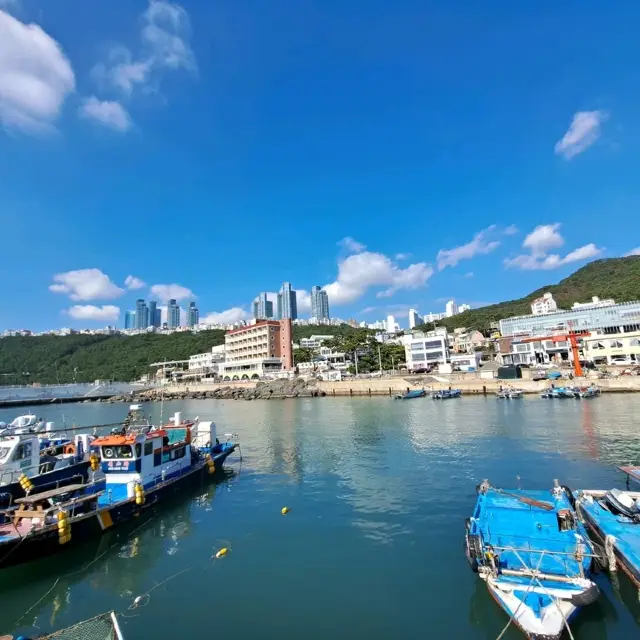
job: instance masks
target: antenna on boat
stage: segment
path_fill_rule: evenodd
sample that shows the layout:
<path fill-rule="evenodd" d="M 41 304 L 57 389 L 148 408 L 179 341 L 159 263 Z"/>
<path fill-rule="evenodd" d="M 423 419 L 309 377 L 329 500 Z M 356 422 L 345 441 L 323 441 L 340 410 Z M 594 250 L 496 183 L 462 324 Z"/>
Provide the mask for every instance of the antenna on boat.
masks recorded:
<path fill-rule="evenodd" d="M 522 489 L 521 482 L 521 477 L 522 476 L 518 475 L 516 477 L 517 482 L 517 486 L 518 490 L 520 490 Z"/>
<path fill-rule="evenodd" d="M 162 386 L 161 389 L 161 404 L 160 423 L 160 427 L 162 427 L 163 423 L 163 415 L 164 393 L 164 386 Z M 166 363 L 166 356 L 164 360 L 163 374 L 164 374 L 165 373 Z M 163 375 L 163 379 L 164 379 L 164 375 Z"/>

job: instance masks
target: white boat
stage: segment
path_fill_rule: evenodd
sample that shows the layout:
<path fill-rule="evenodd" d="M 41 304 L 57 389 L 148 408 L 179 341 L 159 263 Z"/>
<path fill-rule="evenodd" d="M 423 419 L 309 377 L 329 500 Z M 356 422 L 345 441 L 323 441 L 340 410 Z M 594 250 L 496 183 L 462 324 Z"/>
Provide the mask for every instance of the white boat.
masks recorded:
<path fill-rule="evenodd" d="M 40 418 L 33 414 L 25 414 L 16 418 L 10 423 L 0 422 L 0 435 L 7 435 L 11 433 L 18 432 L 29 431 L 38 432 L 43 430 L 45 426 L 45 422 Z"/>

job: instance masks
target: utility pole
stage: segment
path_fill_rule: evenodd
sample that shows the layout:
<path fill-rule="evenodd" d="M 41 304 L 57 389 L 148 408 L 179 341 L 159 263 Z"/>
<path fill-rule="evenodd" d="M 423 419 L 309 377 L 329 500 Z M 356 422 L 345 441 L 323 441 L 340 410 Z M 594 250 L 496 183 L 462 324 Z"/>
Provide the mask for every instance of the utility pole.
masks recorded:
<path fill-rule="evenodd" d="M 382 377 L 382 369 L 381 352 L 381 348 L 379 344 L 378 346 L 379 365 L 380 374 Z"/>
<path fill-rule="evenodd" d="M 354 351 L 355 369 L 355 375 L 358 376 L 358 360 L 357 347 Z"/>

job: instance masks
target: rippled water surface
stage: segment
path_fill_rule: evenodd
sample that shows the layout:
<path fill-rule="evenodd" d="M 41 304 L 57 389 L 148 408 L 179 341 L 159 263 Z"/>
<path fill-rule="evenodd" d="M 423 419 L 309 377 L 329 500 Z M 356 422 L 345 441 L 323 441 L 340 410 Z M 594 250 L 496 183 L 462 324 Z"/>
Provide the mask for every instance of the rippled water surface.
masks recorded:
<path fill-rule="evenodd" d="M 477 397 L 438 402 L 425 398 L 400 402 L 385 398 L 305 399 L 263 402 L 193 401 L 165 403 L 165 415 L 180 409 L 184 415 L 216 420 L 220 432 L 233 431 L 241 436 L 243 460 L 228 461 L 231 472 L 218 485 L 203 485 L 160 507 L 151 517 L 49 559 L 0 572 L 0 631 L 51 631 L 111 609 L 121 612 L 125 639 L 218 637 L 247 638 L 434 638 L 495 639 L 508 620 L 468 568 L 462 548 L 464 518 L 469 516 L 475 501 L 475 485 L 485 477 L 498 486 L 530 488 L 550 488 L 554 477 L 573 488 L 606 488 L 623 485 L 616 464 L 640 463 L 640 396 L 618 395 L 579 401 L 530 398 L 508 401 Z M 572 630 L 576 640 L 640 637 L 640 612 L 634 590 L 622 576 L 614 588 L 602 574 L 603 597 L 577 620 Z M 38 407 L 33 411 L 58 424 L 105 424 L 124 418 L 125 405 L 84 404 Z M 211 557 L 223 546 L 231 550 L 221 561 Z M 16 411 L 0 410 L 0 421 L 14 418 Z M 160 405 L 145 405 L 157 422 Z M 137 609 L 129 609 L 135 597 L 147 593 Z M 284 505 L 293 509 L 286 517 L 279 513 Z M 522 637 L 511 628 L 504 638 Z"/>

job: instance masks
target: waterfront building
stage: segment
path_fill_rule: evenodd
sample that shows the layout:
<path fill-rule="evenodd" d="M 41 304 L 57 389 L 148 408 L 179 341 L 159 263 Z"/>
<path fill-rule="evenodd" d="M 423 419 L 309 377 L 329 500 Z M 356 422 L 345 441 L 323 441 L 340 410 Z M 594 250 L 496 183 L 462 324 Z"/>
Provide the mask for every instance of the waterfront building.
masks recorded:
<path fill-rule="evenodd" d="M 458 314 L 458 306 L 454 300 L 451 300 L 446 303 L 445 310 L 445 316 L 447 317 L 451 317 Z"/>
<path fill-rule="evenodd" d="M 540 297 L 534 300 L 531 305 L 532 315 L 545 315 L 557 311 L 557 304 L 551 293 L 547 292 Z"/>
<path fill-rule="evenodd" d="M 284 282 L 277 296 L 277 305 L 278 319 L 286 319 L 297 320 L 297 299 L 296 292 L 292 289 L 292 285 L 288 282 Z"/>
<path fill-rule="evenodd" d="M 201 373 L 205 375 L 209 374 L 222 375 L 223 365 L 225 358 L 225 345 L 220 345 L 211 348 L 211 350 L 201 354 L 197 354 L 190 356 L 188 364 L 188 370 L 193 373 Z"/>
<path fill-rule="evenodd" d="M 193 328 L 199 324 L 199 309 L 196 307 L 195 302 L 191 301 L 189 305 L 188 312 L 187 323 L 190 328 Z"/>
<path fill-rule="evenodd" d="M 311 317 L 319 324 L 327 322 L 330 320 L 328 295 L 325 290 L 318 286 L 313 286 L 311 292 Z"/>
<path fill-rule="evenodd" d="M 124 326 L 125 330 L 130 330 L 136 328 L 135 323 L 136 325 L 136 311 L 130 310 L 125 312 L 125 319 Z"/>
<path fill-rule="evenodd" d="M 173 329 L 177 328 L 180 324 L 180 308 L 175 299 L 170 299 L 168 303 L 167 310 L 167 325 L 169 329 Z"/>
<path fill-rule="evenodd" d="M 290 317 L 278 321 L 270 320 L 259 320 L 253 324 L 228 331 L 225 336 L 225 362 L 223 368 L 223 376 L 225 380 L 241 380 L 254 379 L 267 375 L 276 375 L 283 372 L 293 371 L 292 325 Z"/>
<path fill-rule="evenodd" d="M 428 332 L 423 332 L 417 331 L 408 339 L 404 341 L 405 349 L 405 357 L 407 368 L 410 372 L 425 369 L 433 365 L 442 364 L 449 362 L 449 356 L 448 333 L 445 327 Z"/>
<path fill-rule="evenodd" d="M 135 320 L 135 329 L 141 330 L 142 329 L 146 329 L 149 325 L 149 310 L 143 298 L 136 301 Z"/>
<path fill-rule="evenodd" d="M 301 348 L 306 348 L 314 350 L 321 348 L 324 342 L 334 339 L 334 335 L 324 335 L 313 335 L 307 338 L 300 338 L 299 344 Z"/>
<path fill-rule="evenodd" d="M 273 319 L 273 302 L 268 300 L 267 293 L 262 291 L 257 298 L 253 302 L 252 310 L 254 319 Z"/>
<path fill-rule="evenodd" d="M 504 319 L 499 322 L 501 336 L 508 336 L 521 335 L 525 336 L 544 335 L 554 331 L 582 331 L 601 330 L 609 334 L 632 331 L 640 329 L 640 301 L 635 301 L 601 307 L 581 307 L 574 309 L 538 315 L 518 316 Z"/>
<path fill-rule="evenodd" d="M 459 370 L 462 372 L 477 371 L 480 367 L 482 359 L 482 354 L 478 352 L 470 352 L 472 353 L 455 354 L 451 354 L 450 359 L 450 363 L 453 370 Z"/>
<path fill-rule="evenodd" d="M 583 303 L 576 302 L 572 305 L 572 309 L 579 309 L 604 307 L 615 306 L 615 299 L 606 299 L 602 300 L 597 296 L 593 296 L 591 302 Z"/>
<path fill-rule="evenodd" d="M 409 329 L 413 329 L 417 326 L 423 324 L 423 319 L 418 313 L 415 309 L 409 309 L 409 313 L 408 318 Z"/>
<path fill-rule="evenodd" d="M 591 332 L 591 334 L 582 338 L 583 357 L 597 365 L 605 364 L 610 365 L 621 364 L 640 364 L 640 328 L 637 330 L 623 331 L 613 334 L 600 330 Z"/>

